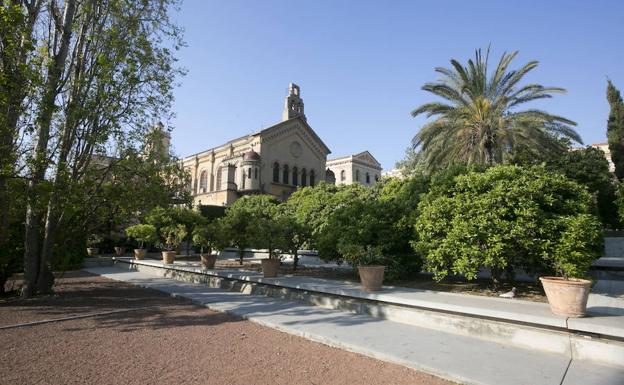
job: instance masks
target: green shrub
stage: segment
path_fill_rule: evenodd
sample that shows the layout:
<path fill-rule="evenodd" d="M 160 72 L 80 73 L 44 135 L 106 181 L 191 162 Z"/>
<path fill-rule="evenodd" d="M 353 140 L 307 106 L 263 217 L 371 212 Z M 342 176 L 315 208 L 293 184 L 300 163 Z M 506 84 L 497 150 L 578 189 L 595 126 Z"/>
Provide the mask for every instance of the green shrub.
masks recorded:
<path fill-rule="evenodd" d="M 201 254 L 207 253 L 211 254 L 212 250 L 218 247 L 218 241 L 219 237 L 217 224 L 213 223 L 209 223 L 198 226 L 194 229 L 192 235 L 192 240 L 195 245 L 200 247 Z"/>
<path fill-rule="evenodd" d="M 549 173 L 542 167 L 523 168 L 516 166 L 497 166 L 482 172 L 473 172 L 455 177 L 446 189 L 431 189 L 419 206 L 419 215 L 414 224 L 419 239 L 412 244 L 424 257 L 426 269 L 434 274 L 435 279 L 440 280 L 450 274 L 462 274 L 468 279 L 475 279 L 480 268 L 490 268 L 495 282 L 505 271 L 511 279 L 515 268 L 521 268 L 530 273 L 555 272 L 566 277 L 582 276 L 594 258 L 599 257 L 601 246 L 600 220 L 592 214 L 592 198 L 585 188 L 557 173 Z"/>
<path fill-rule="evenodd" d="M 146 243 L 148 244 L 156 242 L 158 238 L 155 226 L 146 224 L 138 224 L 133 226 L 128 227 L 125 231 L 128 236 L 138 241 L 140 249 L 144 248 Z"/>
<path fill-rule="evenodd" d="M 172 251 L 177 249 L 186 237 L 188 233 L 185 226 L 181 224 L 173 224 L 165 227 L 161 229 L 162 239 L 161 239 L 164 246 L 168 251 Z"/>

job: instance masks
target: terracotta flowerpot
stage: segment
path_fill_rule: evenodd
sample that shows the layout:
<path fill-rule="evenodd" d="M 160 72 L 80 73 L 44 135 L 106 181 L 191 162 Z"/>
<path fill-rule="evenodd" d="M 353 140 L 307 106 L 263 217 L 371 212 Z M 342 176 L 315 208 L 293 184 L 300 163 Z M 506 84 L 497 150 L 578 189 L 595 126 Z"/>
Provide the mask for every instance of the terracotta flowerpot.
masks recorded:
<path fill-rule="evenodd" d="M 134 255 L 135 259 L 139 260 L 143 260 L 147 254 L 147 249 L 134 249 Z"/>
<path fill-rule="evenodd" d="M 366 291 L 377 291 L 381 290 L 384 278 L 385 266 L 375 265 L 371 266 L 358 266 L 358 270 L 360 278 L 362 285 Z"/>
<path fill-rule="evenodd" d="M 89 247 L 91 248 L 87 248 L 87 252 L 88 256 L 93 257 L 97 256 L 99 253 L 99 248 L 93 247 Z"/>
<path fill-rule="evenodd" d="M 165 264 L 173 264 L 175 259 L 175 255 L 176 255 L 175 251 L 162 251 L 162 256 L 164 265 Z"/>
<path fill-rule="evenodd" d="M 276 277 L 277 275 L 280 264 L 280 260 L 278 259 L 263 259 L 261 260 L 263 275 L 265 278 L 269 278 Z"/>
<path fill-rule="evenodd" d="M 116 256 L 120 257 L 124 255 L 126 251 L 125 247 L 124 247 L 116 246 L 118 247 L 114 247 L 114 248 L 116 255 Z"/>
<path fill-rule="evenodd" d="M 581 317 L 585 316 L 588 297 L 591 287 L 592 282 L 588 280 L 571 278 L 567 279 L 559 277 L 540 277 L 543 286 L 549 302 L 552 313 L 559 315 L 570 317 Z"/>
<path fill-rule="evenodd" d="M 207 269 L 214 269 L 215 264 L 217 259 L 217 255 L 205 254 L 207 255 L 201 255 L 201 264 L 202 268 Z"/>

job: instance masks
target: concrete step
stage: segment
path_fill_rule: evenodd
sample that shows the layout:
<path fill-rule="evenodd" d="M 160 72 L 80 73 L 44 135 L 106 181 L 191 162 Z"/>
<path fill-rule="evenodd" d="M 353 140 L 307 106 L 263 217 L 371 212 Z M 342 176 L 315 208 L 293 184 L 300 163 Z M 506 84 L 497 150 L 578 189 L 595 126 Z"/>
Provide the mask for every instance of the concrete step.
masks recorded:
<path fill-rule="evenodd" d="M 106 277 L 158 290 L 222 312 L 227 312 L 282 331 L 326 344 L 417 369 L 448 379 L 468 384 L 497 385 L 501 384 L 518 385 L 558 385 L 562 384 L 609 385 L 622 384 L 621 380 L 624 376 L 624 368 L 602 365 L 586 361 L 575 361 L 564 355 L 540 352 L 411 325 L 368 315 L 306 305 L 299 302 L 212 288 L 202 284 L 182 282 L 141 271 L 111 267 L 101 267 L 86 270 Z"/>
<path fill-rule="evenodd" d="M 266 279 L 261 274 L 239 270 L 203 270 L 193 262 L 177 262 L 173 265 L 164 265 L 159 261 L 150 260 L 136 261 L 128 259 L 116 259 L 116 266 L 185 282 L 200 283 L 208 286 L 245 294 L 261 295 L 280 299 L 296 301 L 325 308 L 351 312 L 430 329 L 507 345 L 520 348 L 530 349 L 613 365 L 624 365 L 624 314 L 596 314 L 591 318 L 574 319 L 553 315 L 547 304 L 543 303 L 402 288 L 385 287 L 381 292 L 369 293 L 354 283 L 308 277 L 290 276 Z M 598 298 L 598 309 L 609 308 L 604 298 Z"/>

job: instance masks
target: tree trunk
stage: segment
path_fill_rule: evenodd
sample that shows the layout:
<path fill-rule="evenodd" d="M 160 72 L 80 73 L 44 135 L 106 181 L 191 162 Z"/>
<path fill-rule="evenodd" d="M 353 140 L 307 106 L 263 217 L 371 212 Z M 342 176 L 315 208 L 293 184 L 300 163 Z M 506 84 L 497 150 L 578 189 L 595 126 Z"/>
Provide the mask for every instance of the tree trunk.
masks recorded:
<path fill-rule="evenodd" d="M 41 198 L 40 185 L 44 180 L 46 171 L 49 165 L 48 148 L 52 118 L 56 107 L 56 99 L 60 91 L 59 84 L 63 73 L 68 52 L 72 33 L 72 27 L 75 10 L 75 0 L 67 0 L 63 17 L 61 43 L 58 51 L 48 69 L 48 78 L 44 88 L 44 92 L 41 101 L 41 107 L 37 119 L 37 140 L 31 170 L 31 178 L 28 184 L 27 193 L 27 207 L 25 223 L 24 282 L 22 293 L 22 297 L 29 297 L 37 293 L 37 290 L 48 293 L 53 282 L 53 277 L 47 265 L 47 260 L 42 259 L 40 253 L 40 243 L 42 215 L 35 206 Z"/>
<path fill-rule="evenodd" d="M 244 248 L 240 248 L 238 249 L 239 257 L 239 264 L 242 265 L 243 265 L 244 252 Z"/>
<path fill-rule="evenodd" d="M 299 258 L 298 254 L 298 250 L 296 249 L 295 248 L 293 255 L 293 271 L 296 271 L 298 266 L 298 260 Z"/>

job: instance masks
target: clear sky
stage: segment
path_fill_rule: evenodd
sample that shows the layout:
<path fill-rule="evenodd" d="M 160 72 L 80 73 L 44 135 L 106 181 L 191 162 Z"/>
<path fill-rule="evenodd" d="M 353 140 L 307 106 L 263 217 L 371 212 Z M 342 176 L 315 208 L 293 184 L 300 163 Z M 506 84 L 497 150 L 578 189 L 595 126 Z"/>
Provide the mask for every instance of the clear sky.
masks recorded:
<path fill-rule="evenodd" d="M 605 96 L 607 76 L 624 92 L 624 1 L 532 1 L 525 0 L 475 1 L 417 1 L 311 0 L 307 1 L 247 0 L 185 0 L 176 18 L 184 29 L 188 46 L 179 53 L 180 64 L 188 70 L 175 94 L 173 144 L 177 155 L 187 156 L 279 122 L 288 83 L 294 82 L 300 86 L 308 122 L 333 152 L 329 158 L 369 150 L 388 170 L 399 160 L 425 118 L 410 117 L 411 110 L 433 98 L 420 88 L 424 83 L 439 78 L 433 69 L 437 66 L 448 66 L 450 57 L 464 62 L 474 56 L 474 49 L 492 44 L 492 59 L 498 60 L 503 51 L 520 50 L 512 67 L 516 68 L 530 60 L 539 60 L 540 66 L 527 76 L 526 81 L 567 88 L 569 93 L 532 105 L 574 120 L 586 144 L 604 141 L 608 108 Z"/>

